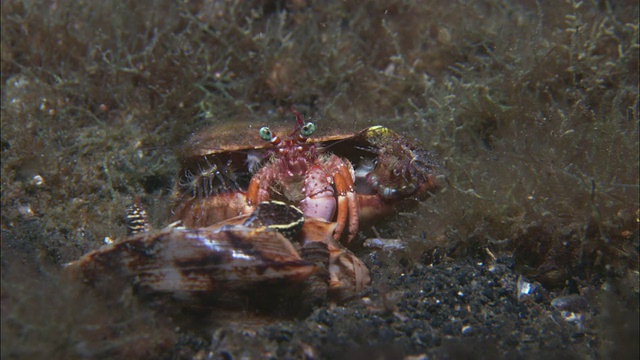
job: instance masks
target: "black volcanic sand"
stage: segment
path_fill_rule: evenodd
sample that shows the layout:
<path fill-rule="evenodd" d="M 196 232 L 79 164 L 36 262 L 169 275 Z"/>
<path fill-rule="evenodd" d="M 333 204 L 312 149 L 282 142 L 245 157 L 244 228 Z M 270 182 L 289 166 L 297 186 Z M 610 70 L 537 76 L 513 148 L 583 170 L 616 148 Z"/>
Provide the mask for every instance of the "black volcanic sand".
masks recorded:
<path fill-rule="evenodd" d="M 33 327 L 24 331 L 23 344 L 39 343 L 41 347 L 19 348 L 12 344 L 6 358 L 29 358 L 39 356 L 41 351 L 52 351 L 53 357 L 120 358 L 124 357 L 232 359 L 249 358 L 362 359 L 374 357 L 381 359 L 538 358 L 545 357 L 562 359 L 605 358 L 630 359 L 637 354 L 638 325 L 635 310 L 639 301 L 632 289 L 624 289 L 614 282 L 580 288 L 582 295 L 567 295 L 548 291 L 540 283 L 528 281 L 516 272 L 513 256 L 450 260 L 439 255 L 444 250 L 436 248 L 426 251 L 412 264 L 402 264 L 407 254 L 364 250 L 360 254 L 372 271 L 373 283 L 371 289 L 361 297 L 341 306 L 321 306 L 306 316 L 295 318 L 254 315 L 251 310 L 231 312 L 207 309 L 180 308 L 168 301 L 142 299 L 133 294 L 129 285 L 115 279 L 92 288 L 59 272 L 58 267 L 51 264 L 44 252 L 29 245 L 43 231 L 36 220 L 20 227 L 18 232 L 3 230 L 3 307 L 12 310 L 6 321 L 3 342 L 8 331 L 24 328 L 26 321 Z M 38 270 L 34 271 L 26 260 L 31 256 L 42 259 Z M 48 241 L 59 241 L 65 234 L 47 233 Z M 551 305 L 554 300 L 566 300 L 567 305 Z M 31 295 L 24 299 L 15 299 L 15 293 Z"/>

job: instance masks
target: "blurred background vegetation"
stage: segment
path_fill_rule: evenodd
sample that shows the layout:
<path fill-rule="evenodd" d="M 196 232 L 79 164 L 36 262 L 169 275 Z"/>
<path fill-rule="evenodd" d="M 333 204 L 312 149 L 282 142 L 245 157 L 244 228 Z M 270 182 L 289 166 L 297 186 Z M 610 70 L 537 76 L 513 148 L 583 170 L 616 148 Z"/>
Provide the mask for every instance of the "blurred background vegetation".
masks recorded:
<path fill-rule="evenodd" d="M 630 291 L 629 302 L 638 296 L 638 58 L 638 1 L 371 1 L 148 1 L 66 1 L 10 0 L 2 2 L 1 67 L 2 94 L 1 123 L 2 174 L 3 294 L 16 288 L 13 267 L 40 268 L 63 264 L 100 245 L 103 238 L 124 236 L 122 217 L 125 206 L 139 197 L 158 227 L 165 225 L 177 162 L 175 154 L 189 136 L 200 129 L 241 120 L 260 125 L 292 120 L 288 109 L 292 104 L 321 126 L 355 130 L 378 123 L 415 139 L 438 155 L 447 179 L 446 187 L 412 213 L 397 215 L 381 233 L 408 241 L 415 254 L 440 246 L 452 258 L 463 256 L 486 257 L 488 253 L 512 252 L 521 272 L 553 289 L 600 284 L 613 277 Z"/>

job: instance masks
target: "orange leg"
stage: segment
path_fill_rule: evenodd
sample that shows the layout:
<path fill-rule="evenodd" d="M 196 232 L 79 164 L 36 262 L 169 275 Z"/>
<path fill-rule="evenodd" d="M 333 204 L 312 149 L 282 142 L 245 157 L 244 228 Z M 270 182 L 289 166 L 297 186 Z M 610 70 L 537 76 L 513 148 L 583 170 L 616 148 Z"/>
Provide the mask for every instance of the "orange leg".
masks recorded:
<path fill-rule="evenodd" d="M 259 187 L 259 182 L 257 178 L 257 176 L 253 176 L 249 184 L 246 195 L 247 201 L 247 203 L 251 206 L 255 206 L 255 204 L 257 204 L 258 191 Z"/>
<path fill-rule="evenodd" d="M 351 165 L 333 154 L 327 162 L 327 166 L 333 178 L 338 199 L 337 226 L 334 235 L 334 239 L 338 240 L 341 236 L 344 229 L 348 221 L 348 236 L 346 240 L 347 244 L 351 242 L 357 234 L 359 223 L 359 211 L 357 199 L 354 192 L 353 171 Z"/>
<path fill-rule="evenodd" d="M 359 226 L 359 204 L 357 200 L 357 197 L 354 191 L 347 192 L 347 197 L 349 205 L 349 217 L 348 236 L 345 245 L 347 245 L 356 237 Z"/>
<path fill-rule="evenodd" d="M 357 197 L 354 191 L 354 178 L 353 169 L 349 162 L 349 166 L 346 165 L 340 168 L 342 174 L 348 181 L 348 186 L 346 194 L 348 202 L 349 208 L 349 221 L 347 243 L 348 244 L 354 239 L 357 234 L 359 226 L 359 204 L 357 200 Z"/>
<path fill-rule="evenodd" d="M 277 172 L 269 166 L 265 166 L 258 171 L 252 178 L 249 184 L 246 195 L 247 203 L 252 208 L 263 201 L 269 200 L 269 188 L 277 175 Z"/>
<path fill-rule="evenodd" d="M 348 190 L 348 182 L 343 176 L 340 172 L 333 174 L 333 178 L 336 189 L 338 200 L 338 205 L 336 221 L 337 222 L 337 226 L 334 233 L 334 239 L 338 240 L 341 236 L 347 222 L 348 216 L 349 214 L 348 199 L 346 195 Z"/>

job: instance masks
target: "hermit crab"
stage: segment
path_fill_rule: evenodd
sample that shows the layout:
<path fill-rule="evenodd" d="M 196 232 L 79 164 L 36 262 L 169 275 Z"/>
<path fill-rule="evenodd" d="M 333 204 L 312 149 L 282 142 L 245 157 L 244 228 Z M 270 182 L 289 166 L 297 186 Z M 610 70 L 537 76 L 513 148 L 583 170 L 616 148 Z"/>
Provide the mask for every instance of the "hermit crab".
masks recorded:
<path fill-rule="evenodd" d="M 181 166 L 175 188 L 175 202 L 171 215 L 175 223 L 161 231 L 150 230 L 143 210 L 135 205 L 128 217 L 130 236 L 86 255 L 68 266 L 80 273 L 88 283 L 116 274 L 129 280 L 144 293 L 167 294 L 175 298 L 219 303 L 228 308 L 242 304 L 268 310 L 283 299 L 300 298 L 298 303 L 311 304 L 325 301 L 340 302 L 350 299 L 362 292 L 370 281 L 368 269 L 346 246 L 354 239 L 362 225 L 383 218 L 408 201 L 424 198 L 437 189 L 438 166 L 430 153 L 383 126 L 373 126 L 352 134 L 330 134 L 314 139 L 315 124 L 304 121 L 301 115 L 292 109 L 296 119 L 294 130 L 286 138 L 280 138 L 277 131 L 262 127 L 254 137 L 225 129 L 207 129 L 191 138 L 181 156 Z M 256 298 L 257 291 L 264 295 Z"/>
<path fill-rule="evenodd" d="M 319 218 L 337 223 L 333 237 L 348 244 L 354 239 L 362 223 L 369 223 L 385 217 L 407 201 L 425 197 L 438 188 L 438 166 L 432 154 L 383 126 L 372 126 L 358 132 L 349 134 L 336 133 L 314 138 L 315 124 L 304 122 L 302 116 L 292 108 L 296 118 L 296 126 L 287 138 L 280 138 L 275 131 L 263 126 L 253 137 L 234 130 L 216 128 L 204 130 L 191 139 L 181 157 L 182 164 L 175 192 L 177 201 L 173 209 L 173 219 L 183 221 L 185 225 L 198 227 L 207 226 L 231 217 L 251 212 L 259 202 L 271 199 L 278 200 L 300 207 L 306 217 Z"/>

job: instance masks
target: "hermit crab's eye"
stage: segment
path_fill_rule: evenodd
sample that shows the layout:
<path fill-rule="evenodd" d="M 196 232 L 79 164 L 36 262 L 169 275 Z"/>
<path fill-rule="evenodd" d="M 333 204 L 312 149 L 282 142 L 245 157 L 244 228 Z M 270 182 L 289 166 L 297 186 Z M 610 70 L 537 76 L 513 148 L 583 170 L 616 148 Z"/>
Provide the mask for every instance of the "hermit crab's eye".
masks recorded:
<path fill-rule="evenodd" d="M 315 130 L 315 126 L 313 123 L 309 122 L 309 123 L 304 124 L 301 129 L 301 135 L 305 137 L 307 137 L 311 135 Z"/>
<path fill-rule="evenodd" d="M 262 139 L 266 141 L 271 141 L 272 137 L 273 137 L 272 134 L 271 130 L 267 127 L 263 127 L 259 129 L 259 134 Z"/>

